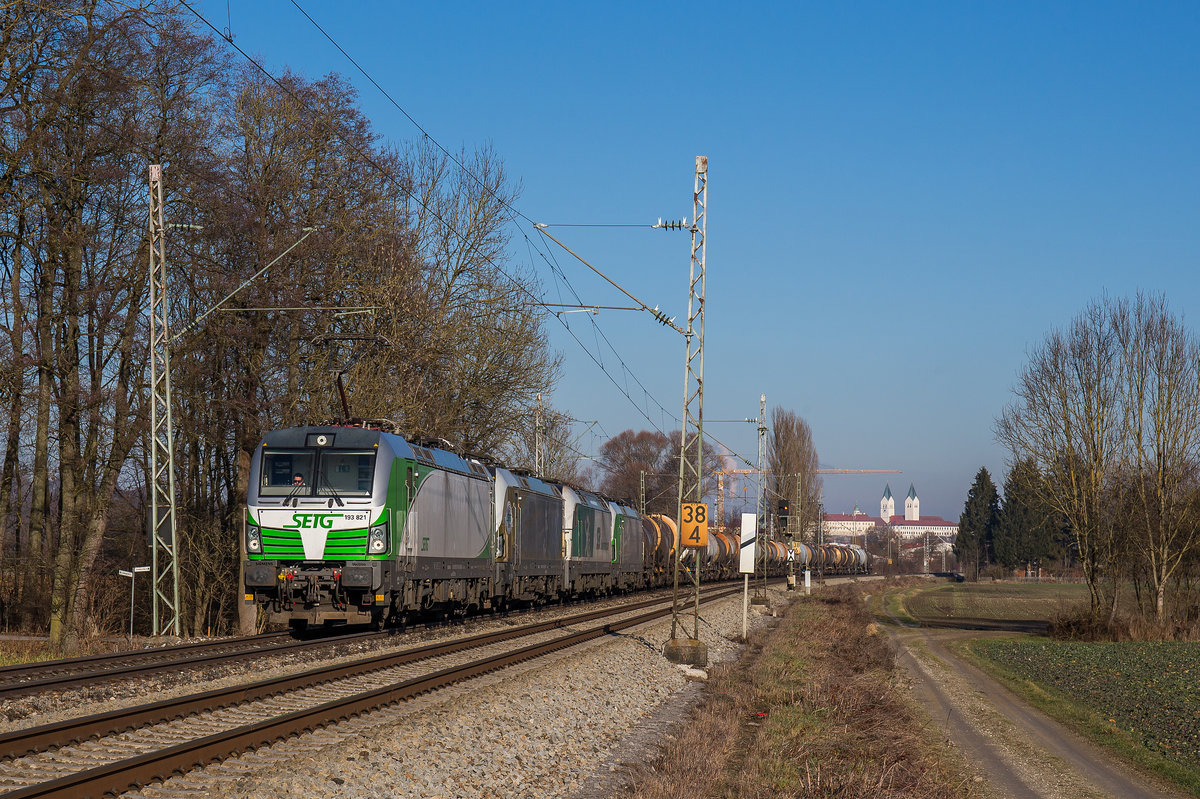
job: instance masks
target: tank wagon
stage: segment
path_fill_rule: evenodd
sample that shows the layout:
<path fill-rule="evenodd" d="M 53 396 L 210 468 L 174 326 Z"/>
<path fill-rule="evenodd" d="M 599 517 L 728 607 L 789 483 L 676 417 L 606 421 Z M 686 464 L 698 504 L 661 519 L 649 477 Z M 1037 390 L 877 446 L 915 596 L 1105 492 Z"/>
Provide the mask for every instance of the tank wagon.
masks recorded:
<path fill-rule="evenodd" d="M 797 543 L 792 545 L 795 556 L 795 566 L 797 570 L 817 570 L 822 569 L 828 573 L 853 575 L 870 573 L 871 557 L 864 548 L 858 545 L 843 545 L 839 544 L 813 545 Z"/>
<path fill-rule="evenodd" d="M 246 601 L 261 605 L 272 621 L 299 626 L 339 623 L 401 623 L 413 614 L 447 615 L 668 585 L 672 580 L 676 523 L 666 516 L 643 516 L 627 503 L 576 487 L 374 429 L 345 426 L 309 426 L 268 432 L 252 461 L 244 530 L 244 588 Z M 737 576 L 737 539 L 723 532 L 710 533 L 709 548 L 700 565 L 706 580 Z M 764 546 L 769 573 L 784 574 L 787 560 L 783 544 Z M 853 558 L 834 547 L 821 548 L 832 569 L 844 568 Z"/>

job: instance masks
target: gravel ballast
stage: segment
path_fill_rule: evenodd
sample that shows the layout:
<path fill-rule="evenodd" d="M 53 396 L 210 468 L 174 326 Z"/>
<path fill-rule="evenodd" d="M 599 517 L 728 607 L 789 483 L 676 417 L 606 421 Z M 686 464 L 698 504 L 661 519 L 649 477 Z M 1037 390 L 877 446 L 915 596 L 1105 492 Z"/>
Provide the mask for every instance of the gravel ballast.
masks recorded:
<path fill-rule="evenodd" d="M 351 797 L 374 796 L 439 797 L 553 796 L 583 799 L 607 794 L 624 779 L 625 767 L 652 758 L 657 741 L 699 696 L 694 680 L 662 656 L 662 646 L 670 635 L 670 621 L 665 619 L 530 663 L 486 676 L 219 764 L 144 789 L 139 795 L 158 798 L 212 792 L 231 797 Z M 741 595 L 702 607 L 701 639 L 708 645 L 709 664 L 738 656 L 742 621 Z M 769 598 L 777 610 L 788 600 L 787 592 L 772 588 Z M 751 625 L 765 624 L 769 617 L 751 612 Z"/>
<path fill-rule="evenodd" d="M 397 634 L 328 645 L 309 650 L 295 650 L 174 672 L 165 671 L 114 682 L 100 682 L 86 687 L 18 696 L 0 704 L 0 733 L 60 722 L 81 716 L 135 707 L 147 702 L 176 698 L 203 691 L 236 686 L 252 681 L 270 679 L 303 672 L 316 667 L 348 662 L 372 655 L 404 650 L 427 644 L 575 615 L 590 610 L 631 604 L 653 596 L 645 594 L 632 594 L 596 602 L 544 607 L 534 612 L 522 612 L 504 616 L 475 616 L 466 623 L 427 627 L 417 626 Z"/>

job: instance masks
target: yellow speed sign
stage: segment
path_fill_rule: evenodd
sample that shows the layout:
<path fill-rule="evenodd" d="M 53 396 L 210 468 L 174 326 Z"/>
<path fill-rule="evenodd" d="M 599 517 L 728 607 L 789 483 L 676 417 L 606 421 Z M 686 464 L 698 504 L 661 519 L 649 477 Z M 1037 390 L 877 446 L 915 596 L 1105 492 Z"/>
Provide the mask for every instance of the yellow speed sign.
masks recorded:
<path fill-rule="evenodd" d="M 680 525 L 681 547 L 686 548 L 707 548 L 707 534 L 708 516 L 706 503 L 682 503 Z"/>

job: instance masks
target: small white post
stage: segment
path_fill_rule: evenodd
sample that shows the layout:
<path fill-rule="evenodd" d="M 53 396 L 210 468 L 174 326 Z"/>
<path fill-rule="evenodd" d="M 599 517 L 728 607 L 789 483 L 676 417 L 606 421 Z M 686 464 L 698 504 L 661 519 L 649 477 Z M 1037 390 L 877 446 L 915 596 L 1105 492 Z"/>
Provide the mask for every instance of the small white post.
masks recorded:
<path fill-rule="evenodd" d="M 742 640 L 746 641 L 748 634 L 748 608 L 749 604 L 748 589 L 748 574 L 744 574 L 743 617 L 743 631 Z"/>
<path fill-rule="evenodd" d="M 754 563 L 756 551 L 757 525 L 757 514 L 742 513 L 739 571 L 744 575 L 743 616 L 743 641 L 747 640 L 748 630 L 748 608 L 749 604 L 748 589 L 748 577 L 754 570 Z"/>
<path fill-rule="evenodd" d="M 151 566 L 135 567 L 131 570 L 118 569 L 118 575 L 129 577 L 131 581 L 130 616 L 129 631 L 129 639 L 131 644 L 132 642 L 134 621 L 136 573 L 150 572 Z"/>

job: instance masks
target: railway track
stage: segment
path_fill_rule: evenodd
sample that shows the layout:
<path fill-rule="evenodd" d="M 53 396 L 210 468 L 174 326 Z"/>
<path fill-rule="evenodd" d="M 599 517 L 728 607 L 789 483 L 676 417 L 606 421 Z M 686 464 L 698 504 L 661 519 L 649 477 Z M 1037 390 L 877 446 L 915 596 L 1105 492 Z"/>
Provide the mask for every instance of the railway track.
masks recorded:
<path fill-rule="evenodd" d="M 13 697 L 52 690 L 61 690 L 148 675 L 164 671 L 175 671 L 297 650 L 341 644 L 367 638 L 376 638 L 394 633 L 386 630 L 297 639 L 290 631 L 263 634 L 239 638 L 130 651 L 38 663 L 0 667 L 0 701 Z"/>
<path fill-rule="evenodd" d="M 404 628 L 390 628 L 385 630 L 356 632 L 332 631 L 298 636 L 293 631 L 280 631 L 242 637 L 25 664 L 17 664 L 0 667 L 0 700 L 52 690 L 63 690 L 196 667 L 201 667 L 262 656 L 377 639 L 405 633 Z M 522 608 L 509 613 L 527 612 Z"/>
<path fill-rule="evenodd" d="M 471 678 L 655 620 L 671 613 L 669 603 L 660 598 L 410 649 L 228 689 L 222 689 L 2 735 L 0 741 L 0 790 L 6 799 L 98 796 L 142 785 L 392 704 Z M 737 588 L 712 591 L 703 598 L 706 603 L 738 592 Z"/>
<path fill-rule="evenodd" d="M 404 628 L 391 628 L 378 631 L 310 633 L 301 637 L 289 630 L 242 637 L 25 664 L 0 666 L 0 701 L 48 691 L 98 685 L 127 679 L 239 661 L 257 657 L 379 639 L 405 633 Z M 529 609 L 515 609 L 508 613 L 526 613 Z M 467 622 L 488 617 L 468 617 Z"/>

